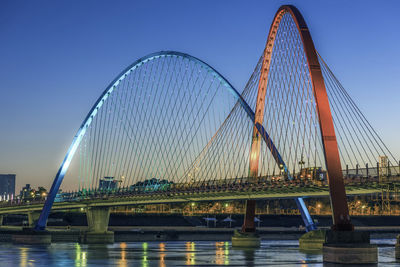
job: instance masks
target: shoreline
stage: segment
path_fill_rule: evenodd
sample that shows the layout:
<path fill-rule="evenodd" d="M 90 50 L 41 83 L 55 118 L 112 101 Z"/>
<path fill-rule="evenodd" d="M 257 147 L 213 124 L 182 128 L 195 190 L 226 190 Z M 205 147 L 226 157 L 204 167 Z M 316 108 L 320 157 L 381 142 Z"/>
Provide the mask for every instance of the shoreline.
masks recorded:
<path fill-rule="evenodd" d="M 114 242 L 140 242 L 163 241 L 230 241 L 234 230 L 238 228 L 215 228 L 179 226 L 180 227 L 168 226 L 161 227 L 147 226 L 136 227 L 118 226 L 109 227 L 109 231 L 114 231 Z M 256 229 L 262 240 L 298 240 L 306 231 L 293 227 L 261 227 Z M 80 242 L 83 234 L 87 231 L 87 227 L 83 226 L 79 227 L 74 226 L 69 229 L 65 227 L 49 227 L 48 230 L 51 235 L 52 242 Z M 395 239 L 400 232 L 400 226 L 386 226 L 382 227 L 356 227 L 355 230 L 362 231 L 369 231 L 371 234 L 371 239 Z M 0 242 L 12 242 L 12 235 L 22 233 L 22 227 L 8 227 L 2 226 L 0 229 Z M 327 229 L 327 227 L 320 227 L 320 229 Z"/>

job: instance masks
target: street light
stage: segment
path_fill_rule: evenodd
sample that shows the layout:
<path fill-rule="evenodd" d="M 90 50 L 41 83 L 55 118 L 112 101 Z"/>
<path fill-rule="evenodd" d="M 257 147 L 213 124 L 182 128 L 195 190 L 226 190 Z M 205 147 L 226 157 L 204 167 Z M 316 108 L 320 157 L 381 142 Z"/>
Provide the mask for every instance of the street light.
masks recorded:
<path fill-rule="evenodd" d="M 317 211 L 316 209 L 318 215 L 319 214 L 320 214 L 321 207 L 322 207 L 321 203 L 317 203 Z"/>
<path fill-rule="evenodd" d="M 191 205 L 191 209 L 193 215 L 194 212 L 195 202 L 192 202 Z"/>
<path fill-rule="evenodd" d="M 298 163 L 300 166 L 300 173 L 303 168 L 303 166 L 305 163 L 303 159 L 303 155 L 301 159 Z"/>

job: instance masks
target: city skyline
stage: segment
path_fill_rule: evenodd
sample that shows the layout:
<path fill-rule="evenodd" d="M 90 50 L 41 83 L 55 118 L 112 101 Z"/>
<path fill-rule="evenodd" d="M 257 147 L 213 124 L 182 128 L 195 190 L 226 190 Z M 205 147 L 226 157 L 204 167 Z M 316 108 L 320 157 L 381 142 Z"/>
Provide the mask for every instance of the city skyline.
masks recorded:
<path fill-rule="evenodd" d="M 28 3 L 22 6 L 9 2 L 2 2 L 0 32 L 8 38 L 3 42 L 1 70 L 2 94 L 0 105 L 2 131 L 1 135 L 0 173 L 17 173 L 17 191 L 26 183 L 49 188 L 68 147 L 80 124 L 92 105 L 107 85 L 124 68 L 135 60 L 152 52 L 169 49 L 186 52 L 207 62 L 225 76 L 240 92 L 250 75 L 264 47 L 270 23 L 278 7 L 287 2 L 258 3 L 251 7 L 234 2 L 230 7 L 220 3 L 195 4 L 191 3 L 171 5 L 159 6 L 154 2 L 133 4 L 126 2 L 119 2 L 114 5 L 96 2 L 79 4 L 53 3 L 43 1 L 41 6 Z M 304 15 L 312 33 L 316 48 L 396 157 L 400 154 L 400 145 L 397 141 L 397 133 L 400 128 L 395 122 L 398 108 L 395 103 L 400 99 L 399 82 L 395 80 L 400 56 L 392 53 L 399 38 L 389 32 L 395 32 L 399 22 L 396 18 L 395 8 L 389 9 L 370 2 L 360 4 L 343 2 L 326 4 L 309 1 L 304 3 L 292 1 Z M 146 19 L 145 15 L 151 12 L 160 17 L 166 23 L 160 28 L 160 18 L 156 22 Z M 237 19 L 241 14 L 256 13 L 247 20 Z M 111 16 L 111 21 L 104 20 L 105 15 L 113 12 L 120 15 Z M 210 18 L 201 20 L 202 14 Z M 189 10 L 199 10 L 193 15 Z M 264 8 L 255 7 L 261 4 Z"/>

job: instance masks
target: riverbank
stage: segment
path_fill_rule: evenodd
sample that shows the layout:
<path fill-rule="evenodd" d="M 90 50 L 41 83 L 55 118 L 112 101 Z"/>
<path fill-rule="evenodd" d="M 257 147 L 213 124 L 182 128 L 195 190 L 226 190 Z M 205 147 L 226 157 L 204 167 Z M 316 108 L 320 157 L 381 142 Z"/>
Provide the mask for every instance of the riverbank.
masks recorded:
<path fill-rule="evenodd" d="M 233 234 L 234 228 L 219 228 L 166 226 L 162 227 L 146 226 L 133 227 L 119 226 L 109 227 L 109 231 L 114 231 L 114 242 L 138 242 L 161 241 L 230 241 Z M 263 240 L 297 240 L 305 233 L 304 229 L 292 227 L 261 227 L 257 229 L 260 236 Z M 83 235 L 87 230 L 87 226 L 74 226 L 72 227 L 48 227 L 48 230 L 51 235 L 52 242 L 81 242 Z M 400 234 L 400 226 L 387 226 L 385 227 L 356 227 L 356 230 L 363 231 L 370 231 L 372 239 L 393 239 Z M 21 233 L 23 227 L 16 227 L 4 226 L 0 228 L 0 242 L 12 242 L 12 235 Z"/>
<path fill-rule="evenodd" d="M 230 228 L 240 227 L 243 223 L 243 214 L 213 214 L 193 215 L 171 214 L 150 214 L 148 213 L 140 214 L 110 213 L 109 227 L 127 226 L 125 227 L 167 227 L 171 226 L 176 227 L 199 227 Z M 267 228 L 271 227 L 298 228 L 304 224 L 300 215 L 258 215 L 256 225 L 259 228 Z M 87 226 L 87 221 L 85 212 L 57 212 L 50 215 L 47 225 L 51 227 L 65 226 Z M 365 227 L 369 226 L 376 227 L 385 227 L 400 226 L 400 216 L 364 216 L 351 216 L 352 222 L 356 227 Z M 27 215 L 10 214 L 3 217 L 3 225 L 10 226 L 27 226 L 28 220 Z M 313 219 L 319 227 L 328 227 L 332 225 L 332 219 L 331 215 L 312 215 Z"/>
<path fill-rule="evenodd" d="M 222 214 L 216 215 L 212 214 L 188 216 L 180 214 L 131 214 L 111 213 L 108 231 L 114 232 L 114 242 L 157 241 L 230 241 L 234 230 L 240 228 L 243 222 L 243 214 Z M 259 215 L 256 224 L 258 233 L 263 240 L 298 240 L 305 232 L 300 215 Z M 55 213 L 50 217 L 47 229 L 50 233 L 52 242 L 84 242 L 87 229 L 86 213 L 82 212 L 70 212 L 66 213 Z M 352 216 L 352 220 L 356 230 L 369 231 L 372 239 L 393 238 L 400 234 L 399 216 Z M 0 229 L 0 242 L 12 242 L 12 234 L 21 234 L 25 219 L 24 215 L 12 215 L 6 217 Z M 320 229 L 328 229 L 332 223 L 330 215 L 312 217 Z"/>

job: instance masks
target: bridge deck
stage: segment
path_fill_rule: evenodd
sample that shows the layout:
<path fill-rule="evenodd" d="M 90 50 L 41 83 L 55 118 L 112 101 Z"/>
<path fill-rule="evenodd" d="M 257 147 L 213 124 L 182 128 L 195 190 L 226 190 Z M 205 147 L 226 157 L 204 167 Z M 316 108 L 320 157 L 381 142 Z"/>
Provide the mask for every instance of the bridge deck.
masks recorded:
<path fill-rule="evenodd" d="M 185 189 L 184 188 L 164 191 L 151 191 L 133 192 L 129 191 L 121 192 L 111 192 L 108 194 L 95 193 L 89 196 L 81 196 L 72 198 L 69 200 L 55 203 L 52 210 L 76 209 L 81 208 L 99 206 L 109 207 L 129 205 L 144 204 L 173 203 L 199 201 L 238 200 L 245 200 L 252 199 L 256 200 L 267 199 L 303 197 L 308 197 L 329 196 L 329 190 L 328 185 L 321 183 L 305 183 L 287 182 L 281 183 L 277 182 L 272 184 L 260 183 L 247 184 L 244 186 L 212 186 L 205 189 L 193 187 Z M 354 195 L 378 193 L 389 186 L 400 186 L 400 177 L 393 177 L 389 183 L 379 183 L 375 181 L 362 181 L 347 183 L 346 188 L 347 195 Z M 0 214 L 17 213 L 22 213 L 32 211 L 40 211 L 43 207 L 44 201 L 25 203 L 16 203 L 12 201 L 0 204 Z"/>

